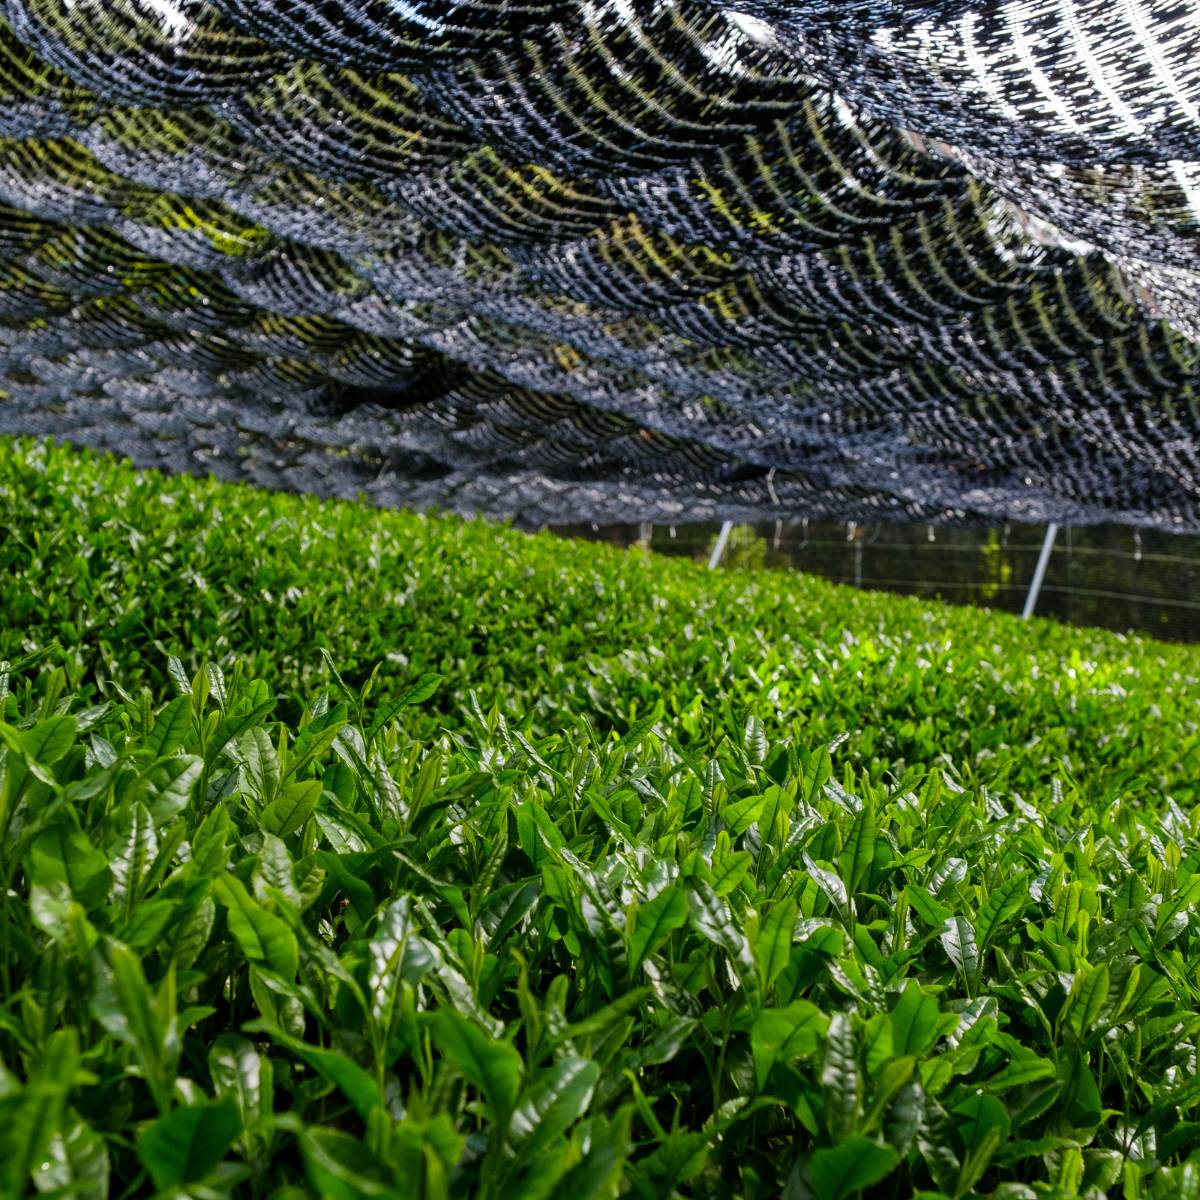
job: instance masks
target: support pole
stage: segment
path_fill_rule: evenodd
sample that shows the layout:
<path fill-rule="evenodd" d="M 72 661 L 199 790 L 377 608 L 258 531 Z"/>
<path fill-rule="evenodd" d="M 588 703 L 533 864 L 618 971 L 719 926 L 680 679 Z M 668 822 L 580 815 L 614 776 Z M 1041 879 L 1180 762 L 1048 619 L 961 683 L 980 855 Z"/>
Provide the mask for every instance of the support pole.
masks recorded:
<path fill-rule="evenodd" d="M 1022 614 L 1023 619 L 1028 619 L 1034 612 L 1050 559 L 1054 543 L 1058 530 L 1058 523 L 1050 523 L 1047 527 L 1045 536 L 1033 578 L 1027 596 Z"/>
<path fill-rule="evenodd" d="M 711 571 L 719 565 L 725 551 L 733 526 L 732 521 L 725 521 L 722 525 L 715 545 L 709 560 L 708 567 Z"/>

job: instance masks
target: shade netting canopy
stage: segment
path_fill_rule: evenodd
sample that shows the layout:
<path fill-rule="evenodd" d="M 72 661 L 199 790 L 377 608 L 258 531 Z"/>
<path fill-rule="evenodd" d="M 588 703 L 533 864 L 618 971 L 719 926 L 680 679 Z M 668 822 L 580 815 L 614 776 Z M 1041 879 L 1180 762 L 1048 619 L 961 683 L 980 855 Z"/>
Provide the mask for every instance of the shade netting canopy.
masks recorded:
<path fill-rule="evenodd" d="M 686 0 L 0 0 L 0 431 L 60 435 L 174 470 L 204 470 L 281 487 L 515 517 L 525 523 L 789 518 L 1121 521 L 1200 530 L 1200 5 L 1193 0 L 739 0 L 738 7 Z"/>

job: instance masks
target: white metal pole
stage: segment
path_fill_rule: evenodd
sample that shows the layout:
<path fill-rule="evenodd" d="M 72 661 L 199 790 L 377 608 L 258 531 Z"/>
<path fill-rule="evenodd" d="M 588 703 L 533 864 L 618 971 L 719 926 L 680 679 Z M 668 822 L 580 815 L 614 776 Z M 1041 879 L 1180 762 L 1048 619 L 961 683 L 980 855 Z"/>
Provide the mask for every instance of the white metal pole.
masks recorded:
<path fill-rule="evenodd" d="M 710 570 L 715 569 L 719 564 L 726 548 L 733 526 L 732 521 L 725 521 L 722 525 L 708 564 Z"/>
<path fill-rule="evenodd" d="M 1058 530 L 1058 523 L 1050 523 L 1047 527 L 1043 543 L 1039 557 L 1026 599 L 1022 615 L 1023 619 L 1028 619 L 1034 611 L 1043 583 Z"/>

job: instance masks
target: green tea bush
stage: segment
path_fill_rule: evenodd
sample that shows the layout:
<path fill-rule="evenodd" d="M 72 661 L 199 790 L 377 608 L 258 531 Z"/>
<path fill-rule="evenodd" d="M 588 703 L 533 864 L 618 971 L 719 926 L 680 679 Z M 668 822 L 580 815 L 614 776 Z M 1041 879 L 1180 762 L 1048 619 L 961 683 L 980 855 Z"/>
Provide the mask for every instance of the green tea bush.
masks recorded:
<path fill-rule="evenodd" d="M 827 747 L 772 737 L 754 716 L 697 757 L 649 716 L 618 737 L 581 720 L 550 736 L 469 703 L 455 732 L 417 741 L 396 718 L 430 703 L 437 678 L 420 678 L 384 709 L 333 675 L 290 727 L 270 719 L 276 702 L 264 681 L 209 665 L 191 676 L 169 659 L 176 696 L 161 703 L 146 690 L 91 705 L 68 693 L 65 673 L 22 662 L 0 673 L 0 1195 L 105 1198 L 632 1197 L 997 1200 L 1196 1197 L 1200 1192 L 1200 913 L 1200 835 L 1195 810 L 1092 801 L 1072 784 L 1018 799 L 931 773 L 898 784 L 835 768 Z"/>
<path fill-rule="evenodd" d="M 5 442 L 0 457 L 0 827 L 0 1197 L 280 1200 L 361 1198 L 927 1200 L 1200 1200 L 1200 834 L 1195 649 L 854 592 L 790 574 L 721 572 L 444 517 L 422 517 L 154 474 L 50 445 Z"/>
<path fill-rule="evenodd" d="M 419 738 L 461 726 L 470 693 L 510 714 L 531 715 L 535 732 L 552 734 L 586 717 L 601 731 L 624 731 L 650 713 L 692 752 L 706 753 L 751 714 L 771 735 L 814 746 L 845 737 L 844 754 L 881 778 L 952 761 L 963 782 L 1032 793 L 1068 777 L 1089 797 L 1191 804 L 1200 774 L 1200 650 L 857 591 L 788 572 L 703 570 L 693 564 L 518 532 L 477 521 L 376 510 L 199 479 L 137 472 L 125 463 L 43 442 L 0 440 L 0 653 L 11 659 L 58 642 L 70 686 L 96 701 L 144 682 L 161 695 L 167 653 L 178 655 L 190 674 L 208 660 L 229 668 L 236 658 L 285 700 L 279 714 L 292 721 L 320 682 L 320 649 L 327 650 L 356 688 L 375 672 L 374 698 L 396 701 L 411 679 L 432 672 L 446 677 L 432 710 L 409 711 L 406 727 Z"/>

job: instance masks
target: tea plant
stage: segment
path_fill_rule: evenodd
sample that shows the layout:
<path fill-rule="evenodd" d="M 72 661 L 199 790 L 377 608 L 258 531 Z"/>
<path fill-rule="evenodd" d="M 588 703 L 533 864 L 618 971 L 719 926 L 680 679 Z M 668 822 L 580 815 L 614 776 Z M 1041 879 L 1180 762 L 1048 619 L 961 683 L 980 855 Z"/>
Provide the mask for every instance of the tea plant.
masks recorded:
<path fill-rule="evenodd" d="M 118 461 L 45 443 L 0 439 L 0 656 L 14 658 L 57 641 L 70 684 L 94 702 L 144 682 L 161 695 L 168 652 L 180 656 L 191 675 L 206 660 L 228 668 L 237 657 L 287 701 L 279 714 L 293 722 L 319 680 L 320 648 L 328 651 L 357 688 L 375 671 L 374 698 L 397 701 L 412 678 L 434 672 L 446 678 L 431 710 L 404 710 L 406 730 L 427 739 L 443 727 L 461 728 L 471 692 L 485 705 L 530 714 L 532 731 L 549 734 L 586 717 L 601 731 L 623 732 L 650 714 L 693 754 L 707 754 L 750 713 L 771 736 L 814 746 L 845 736 L 844 753 L 883 778 L 952 761 L 963 781 L 1029 794 L 1068 774 L 1089 799 L 1195 802 L 1200 771 L 1200 650 L 846 589 L 792 572 L 706 572 L 692 564 L 517 532 L 481 522 L 378 510 L 197 479 L 138 472 Z"/>
<path fill-rule="evenodd" d="M 1175 804 L 1096 803 L 1069 783 L 1017 798 L 924 772 L 890 783 L 835 763 L 827 746 L 771 735 L 753 715 L 696 755 L 652 713 L 619 735 L 566 716 L 558 733 L 470 700 L 450 731 L 416 741 L 399 719 L 434 703 L 437 677 L 417 678 L 385 706 L 329 669 L 293 724 L 277 722 L 271 689 L 239 666 L 188 671 L 167 659 L 175 697 L 116 689 L 99 705 L 71 693 L 65 671 L 27 660 L 0 671 L 0 1196 L 109 1197 L 636 1197 L 993 1200 L 1198 1197 L 1200 1186 L 1200 1077 L 1197 1073 L 1200 853 L 1196 815 Z"/>
<path fill-rule="evenodd" d="M 1197 651 L 855 592 L 789 574 L 721 572 L 491 527 L 136 472 L 122 463 L 43 444 L 4 441 L 0 464 L 0 750 L 0 1195 L 76 1197 L 788 1197 L 1200 1198 L 1197 1032 Z"/>

